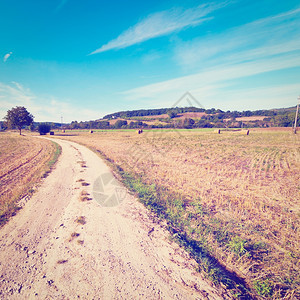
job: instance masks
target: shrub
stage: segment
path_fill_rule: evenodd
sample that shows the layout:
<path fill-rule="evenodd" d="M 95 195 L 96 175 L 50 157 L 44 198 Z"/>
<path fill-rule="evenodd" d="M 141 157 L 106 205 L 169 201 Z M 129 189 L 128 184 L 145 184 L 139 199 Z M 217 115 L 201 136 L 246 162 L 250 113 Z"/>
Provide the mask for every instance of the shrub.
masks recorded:
<path fill-rule="evenodd" d="M 49 131 L 50 133 L 51 127 L 49 124 L 41 124 L 38 126 L 38 130 L 40 134 L 40 135 L 44 135 L 48 133 Z"/>

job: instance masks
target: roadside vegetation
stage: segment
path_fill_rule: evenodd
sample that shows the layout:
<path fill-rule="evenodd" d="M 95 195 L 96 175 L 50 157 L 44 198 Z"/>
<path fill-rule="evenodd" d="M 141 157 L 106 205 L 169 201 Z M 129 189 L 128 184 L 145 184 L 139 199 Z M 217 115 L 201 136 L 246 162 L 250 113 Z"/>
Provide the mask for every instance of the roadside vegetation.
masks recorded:
<path fill-rule="evenodd" d="M 2 225 L 21 208 L 18 203 L 20 199 L 21 199 L 28 195 L 32 194 L 41 178 L 46 177 L 57 160 L 58 156 L 60 155 L 61 149 L 57 144 L 50 141 L 34 138 L 30 136 L 21 136 L 16 134 L 16 132 L 2 132 L 0 135 L 0 226 Z"/>
<path fill-rule="evenodd" d="M 300 255 L 299 251 L 300 147 L 300 136 L 279 129 L 251 131 L 249 136 L 234 132 L 223 132 L 219 134 L 207 131 L 145 131 L 140 136 L 134 131 L 99 132 L 94 134 L 80 133 L 63 137 L 86 145 L 102 156 L 121 177 L 125 185 L 138 195 L 139 199 L 165 223 L 171 234 L 171 238 L 183 246 L 199 263 L 199 271 L 203 272 L 215 283 L 227 288 L 234 297 L 241 299 L 259 298 L 264 299 L 299 299 L 299 267 Z"/>

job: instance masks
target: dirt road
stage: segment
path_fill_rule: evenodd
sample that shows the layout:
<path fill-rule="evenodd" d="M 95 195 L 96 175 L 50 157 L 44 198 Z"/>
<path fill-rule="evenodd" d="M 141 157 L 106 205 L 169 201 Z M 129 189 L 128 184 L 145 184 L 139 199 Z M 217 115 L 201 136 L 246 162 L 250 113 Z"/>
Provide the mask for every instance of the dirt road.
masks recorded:
<path fill-rule="evenodd" d="M 62 147 L 62 154 L 54 170 L 44 181 L 38 190 L 19 213 L 14 217 L 0 231 L 0 299 L 181 299 L 223 299 L 221 293 L 217 291 L 194 270 L 196 264 L 187 254 L 174 243 L 169 241 L 168 234 L 162 227 L 151 220 L 147 211 L 140 203 L 114 180 L 109 169 L 97 155 L 83 146 L 67 141 L 56 140 Z M 82 190 L 88 192 L 83 202 L 81 194 Z"/>

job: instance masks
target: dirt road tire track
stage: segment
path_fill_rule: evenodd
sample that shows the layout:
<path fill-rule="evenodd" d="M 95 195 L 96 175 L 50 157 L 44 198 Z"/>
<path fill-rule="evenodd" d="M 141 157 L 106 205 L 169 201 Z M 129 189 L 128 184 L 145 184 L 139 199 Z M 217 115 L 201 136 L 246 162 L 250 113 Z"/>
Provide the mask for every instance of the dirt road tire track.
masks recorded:
<path fill-rule="evenodd" d="M 80 202 L 80 191 L 85 190 L 92 196 L 93 183 L 100 175 L 111 171 L 100 158 L 86 147 L 67 141 L 55 140 L 62 148 L 62 154 L 53 172 L 46 178 L 36 194 L 26 204 L 23 209 L 0 230 L 0 299 L 178 299 L 221 299 L 225 297 L 194 271 L 196 264 L 180 247 L 169 241 L 167 232 L 149 218 L 148 211 L 127 192 L 121 204 L 115 207 L 101 207 L 95 200 Z M 86 224 L 75 222 L 79 216 L 85 217 Z M 91 185 L 82 187 L 80 178 Z M 81 164 L 84 160 L 86 167 Z"/>

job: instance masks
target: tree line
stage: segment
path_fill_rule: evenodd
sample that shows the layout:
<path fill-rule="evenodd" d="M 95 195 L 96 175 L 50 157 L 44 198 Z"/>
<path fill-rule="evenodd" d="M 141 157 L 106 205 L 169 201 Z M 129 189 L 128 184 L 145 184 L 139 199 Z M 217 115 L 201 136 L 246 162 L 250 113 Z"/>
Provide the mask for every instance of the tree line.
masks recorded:
<path fill-rule="evenodd" d="M 171 113 L 176 115 L 187 112 L 203 112 L 207 114 L 223 114 L 224 118 L 240 117 L 255 116 L 274 116 L 277 114 L 276 110 L 261 110 L 251 111 L 249 110 L 240 112 L 238 111 L 224 111 L 220 109 L 216 109 L 214 108 L 208 109 L 193 107 L 177 107 L 173 108 L 149 109 L 134 110 L 128 111 L 122 111 L 106 115 L 102 118 L 109 120 L 119 118 L 125 119 L 135 117 L 151 116 L 158 115 L 169 114 Z"/>
<path fill-rule="evenodd" d="M 249 127 L 292 127 L 294 120 L 296 107 L 284 109 L 247 111 L 223 111 L 215 108 L 207 109 L 191 107 L 187 107 L 183 108 L 174 108 L 148 109 L 128 111 L 123 111 L 107 115 L 100 121 L 95 121 L 81 122 L 73 121 L 70 125 L 69 129 L 115 129 L 152 128 L 184 128 L 188 129 L 195 128 L 210 128 L 214 127 L 219 128 L 234 127 L 232 128 Z M 200 118 L 191 118 L 175 119 L 181 114 L 185 112 L 201 112 L 206 113 Z M 264 116 L 266 117 L 262 120 L 250 121 L 244 122 L 235 120 L 239 117 Z M 146 121 L 156 120 L 155 124 L 148 125 Z M 158 117 L 151 119 L 151 116 L 158 116 Z M 113 122 L 111 121 L 115 119 L 119 120 Z M 160 119 L 158 115 L 162 115 Z M 167 117 L 163 115 L 168 115 Z"/>
<path fill-rule="evenodd" d="M 224 128 L 229 127 L 233 128 L 250 127 L 292 127 L 294 123 L 295 113 L 296 107 L 282 109 L 270 110 L 242 111 L 224 111 L 214 108 L 206 109 L 191 107 L 181 108 L 145 109 L 114 113 L 106 116 L 102 120 L 81 122 L 73 121 L 69 124 L 51 123 L 41 123 L 33 122 L 34 117 L 29 113 L 25 107 L 15 107 L 8 111 L 4 122 L 0 122 L 0 129 L 4 130 L 7 128 L 18 129 L 20 133 L 24 127 L 33 131 L 36 130 L 41 133 L 45 133 L 55 129 L 124 129 L 147 128 L 184 128 L 188 129 L 197 128 Z M 175 118 L 185 112 L 201 112 L 206 113 L 200 118 Z M 236 119 L 242 117 L 250 117 L 252 116 L 265 116 L 264 120 L 260 120 L 243 122 Z M 153 115 L 161 115 L 161 118 L 156 117 L 151 120 L 155 120 L 154 124 L 149 125 L 145 122 L 150 120 Z"/>

